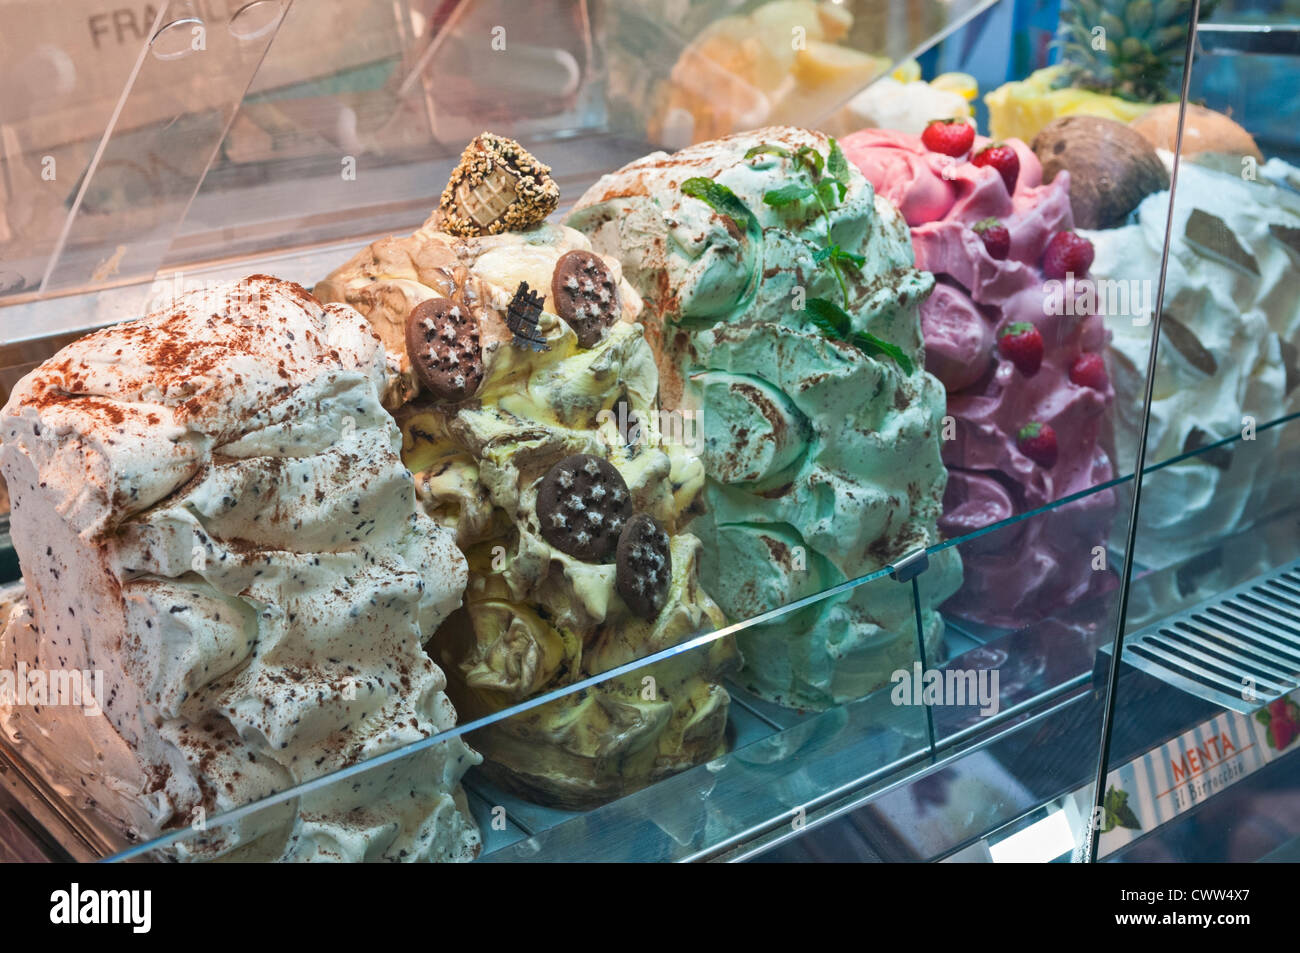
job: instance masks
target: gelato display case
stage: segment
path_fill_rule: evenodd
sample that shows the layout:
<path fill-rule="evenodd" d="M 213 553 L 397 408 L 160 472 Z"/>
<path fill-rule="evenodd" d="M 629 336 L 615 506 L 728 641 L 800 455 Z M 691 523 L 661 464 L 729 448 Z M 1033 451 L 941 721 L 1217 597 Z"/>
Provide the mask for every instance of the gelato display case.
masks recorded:
<path fill-rule="evenodd" d="M 0 0 L 0 585 L 0 859 L 39 861 L 1104 861 L 1288 859 L 1300 846 L 1300 603 L 1300 173 L 1291 110 L 1300 99 L 1300 8 L 1286 0 L 541 0 L 206 0 L 115 11 L 100 4 Z"/>

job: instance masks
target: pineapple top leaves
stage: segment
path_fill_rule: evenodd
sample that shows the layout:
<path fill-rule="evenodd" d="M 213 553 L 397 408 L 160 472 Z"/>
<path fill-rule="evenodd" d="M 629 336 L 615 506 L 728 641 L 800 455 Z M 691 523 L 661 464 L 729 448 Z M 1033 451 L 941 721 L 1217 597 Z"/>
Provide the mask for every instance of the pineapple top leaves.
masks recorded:
<path fill-rule="evenodd" d="M 1183 61 L 1194 0 L 1064 0 L 1061 11 L 1060 41 L 1064 71 L 1057 85 L 1088 89 L 1139 102 L 1162 102 L 1178 98 L 1168 84 L 1169 72 Z M 1208 18 L 1218 0 L 1201 0 L 1200 19 Z"/>

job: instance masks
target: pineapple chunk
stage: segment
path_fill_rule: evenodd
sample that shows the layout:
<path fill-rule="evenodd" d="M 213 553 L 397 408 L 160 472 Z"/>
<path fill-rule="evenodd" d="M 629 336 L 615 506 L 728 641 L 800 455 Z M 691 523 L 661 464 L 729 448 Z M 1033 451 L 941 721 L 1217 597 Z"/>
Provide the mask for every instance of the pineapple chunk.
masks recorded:
<path fill-rule="evenodd" d="M 795 61 L 794 76 L 800 86 L 811 89 L 826 86 L 833 86 L 846 94 L 860 88 L 881 72 L 888 62 L 882 63 L 882 58 L 874 57 L 851 48 L 818 41 L 810 41 L 805 50 L 798 51 Z"/>
<path fill-rule="evenodd" d="M 822 30 L 822 36 L 818 38 L 828 42 L 837 42 L 847 35 L 853 24 L 854 20 L 853 14 L 842 4 L 827 1 L 818 6 L 817 11 Z"/>

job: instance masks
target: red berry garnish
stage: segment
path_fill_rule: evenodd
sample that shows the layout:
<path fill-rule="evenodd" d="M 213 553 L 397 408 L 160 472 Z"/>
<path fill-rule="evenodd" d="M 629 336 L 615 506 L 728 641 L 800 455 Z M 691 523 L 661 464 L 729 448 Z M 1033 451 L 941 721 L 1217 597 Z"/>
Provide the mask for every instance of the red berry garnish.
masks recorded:
<path fill-rule="evenodd" d="M 976 154 L 971 160 L 974 165 L 981 167 L 987 166 L 995 169 L 1001 176 L 1009 195 L 1014 192 L 1020 169 L 1020 161 L 1016 152 L 1009 146 L 1003 143 L 995 143 L 986 147 Z"/>
<path fill-rule="evenodd" d="M 1010 248 L 1010 235 L 1008 229 L 995 218 L 989 218 L 974 224 L 973 229 L 982 239 L 984 246 L 990 257 L 996 260 L 1004 260 L 1009 256 Z"/>
<path fill-rule="evenodd" d="M 1279 751 L 1285 749 L 1294 739 L 1297 733 L 1297 725 L 1288 719 L 1281 719 L 1275 718 L 1270 721 L 1269 727 L 1271 731 L 1275 747 Z"/>
<path fill-rule="evenodd" d="M 1104 390 L 1108 382 L 1108 377 L 1103 357 L 1099 353 L 1087 352 L 1076 358 L 1069 371 L 1069 378 L 1071 382 L 1080 387 L 1087 387 L 1097 390 Z"/>
<path fill-rule="evenodd" d="M 1049 470 L 1056 463 L 1058 454 L 1057 436 L 1050 425 L 1036 421 L 1032 421 L 1020 429 L 1017 435 L 1017 445 L 1021 453 L 1044 468 Z"/>
<path fill-rule="evenodd" d="M 937 119 L 928 123 L 921 136 L 922 141 L 927 149 L 952 157 L 959 157 L 965 155 L 973 145 L 975 132 L 973 126 L 963 120 L 951 119 Z"/>
<path fill-rule="evenodd" d="M 1015 322 L 1002 329 L 998 337 L 998 349 L 1000 354 L 1012 362 L 1022 374 L 1027 377 L 1035 375 L 1041 366 L 1044 354 L 1044 343 L 1040 332 L 1033 324 L 1026 322 Z"/>
<path fill-rule="evenodd" d="M 1065 279 L 1069 274 L 1077 278 L 1085 275 L 1093 262 L 1095 252 L 1091 242 L 1073 232 L 1063 231 L 1053 235 L 1045 249 L 1042 261 L 1042 265 L 1045 276 L 1050 279 Z"/>

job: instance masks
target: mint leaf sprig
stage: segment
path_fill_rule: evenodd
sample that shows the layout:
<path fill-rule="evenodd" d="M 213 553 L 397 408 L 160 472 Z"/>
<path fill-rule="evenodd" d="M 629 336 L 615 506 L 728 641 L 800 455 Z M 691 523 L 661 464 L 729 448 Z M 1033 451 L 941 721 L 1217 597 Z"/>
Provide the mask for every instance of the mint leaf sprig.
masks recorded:
<path fill-rule="evenodd" d="M 810 322 L 829 338 L 845 341 L 869 356 L 878 357 L 884 356 L 893 359 L 908 377 L 914 372 L 914 364 L 903 349 L 868 332 L 856 332 L 852 330 L 851 317 L 834 302 L 821 298 L 808 298 L 805 303 L 806 311 Z"/>
<path fill-rule="evenodd" d="M 836 280 L 845 307 L 849 306 L 849 296 L 843 268 L 861 269 L 866 259 L 843 249 L 832 239 L 830 211 L 844 201 L 850 180 L 849 166 L 836 140 L 831 137 L 829 157 L 825 158 L 811 146 L 803 145 L 793 152 L 779 145 L 767 143 L 759 144 L 746 152 L 745 159 L 764 154 L 776 155 L 794 162 L 800 176 L 799 180 L 764 194 L 763 202 L 774 208 L 781 208 L 811 199 L 817 205 L 817 214 L 826 221 L 826 246 L 814 251 L 815 264 L 826 266 Z"/>
<path fill-rule="evenodd" d="M 727 186 L 707 177 L 692 177 L 682 182 L 680 188 L 683 194 L 704 202 L 720 215 L 733 221 L 739 231 L 751 236 L 756 229 L 758 224 L 753 214 L 741 199 Z"/>

